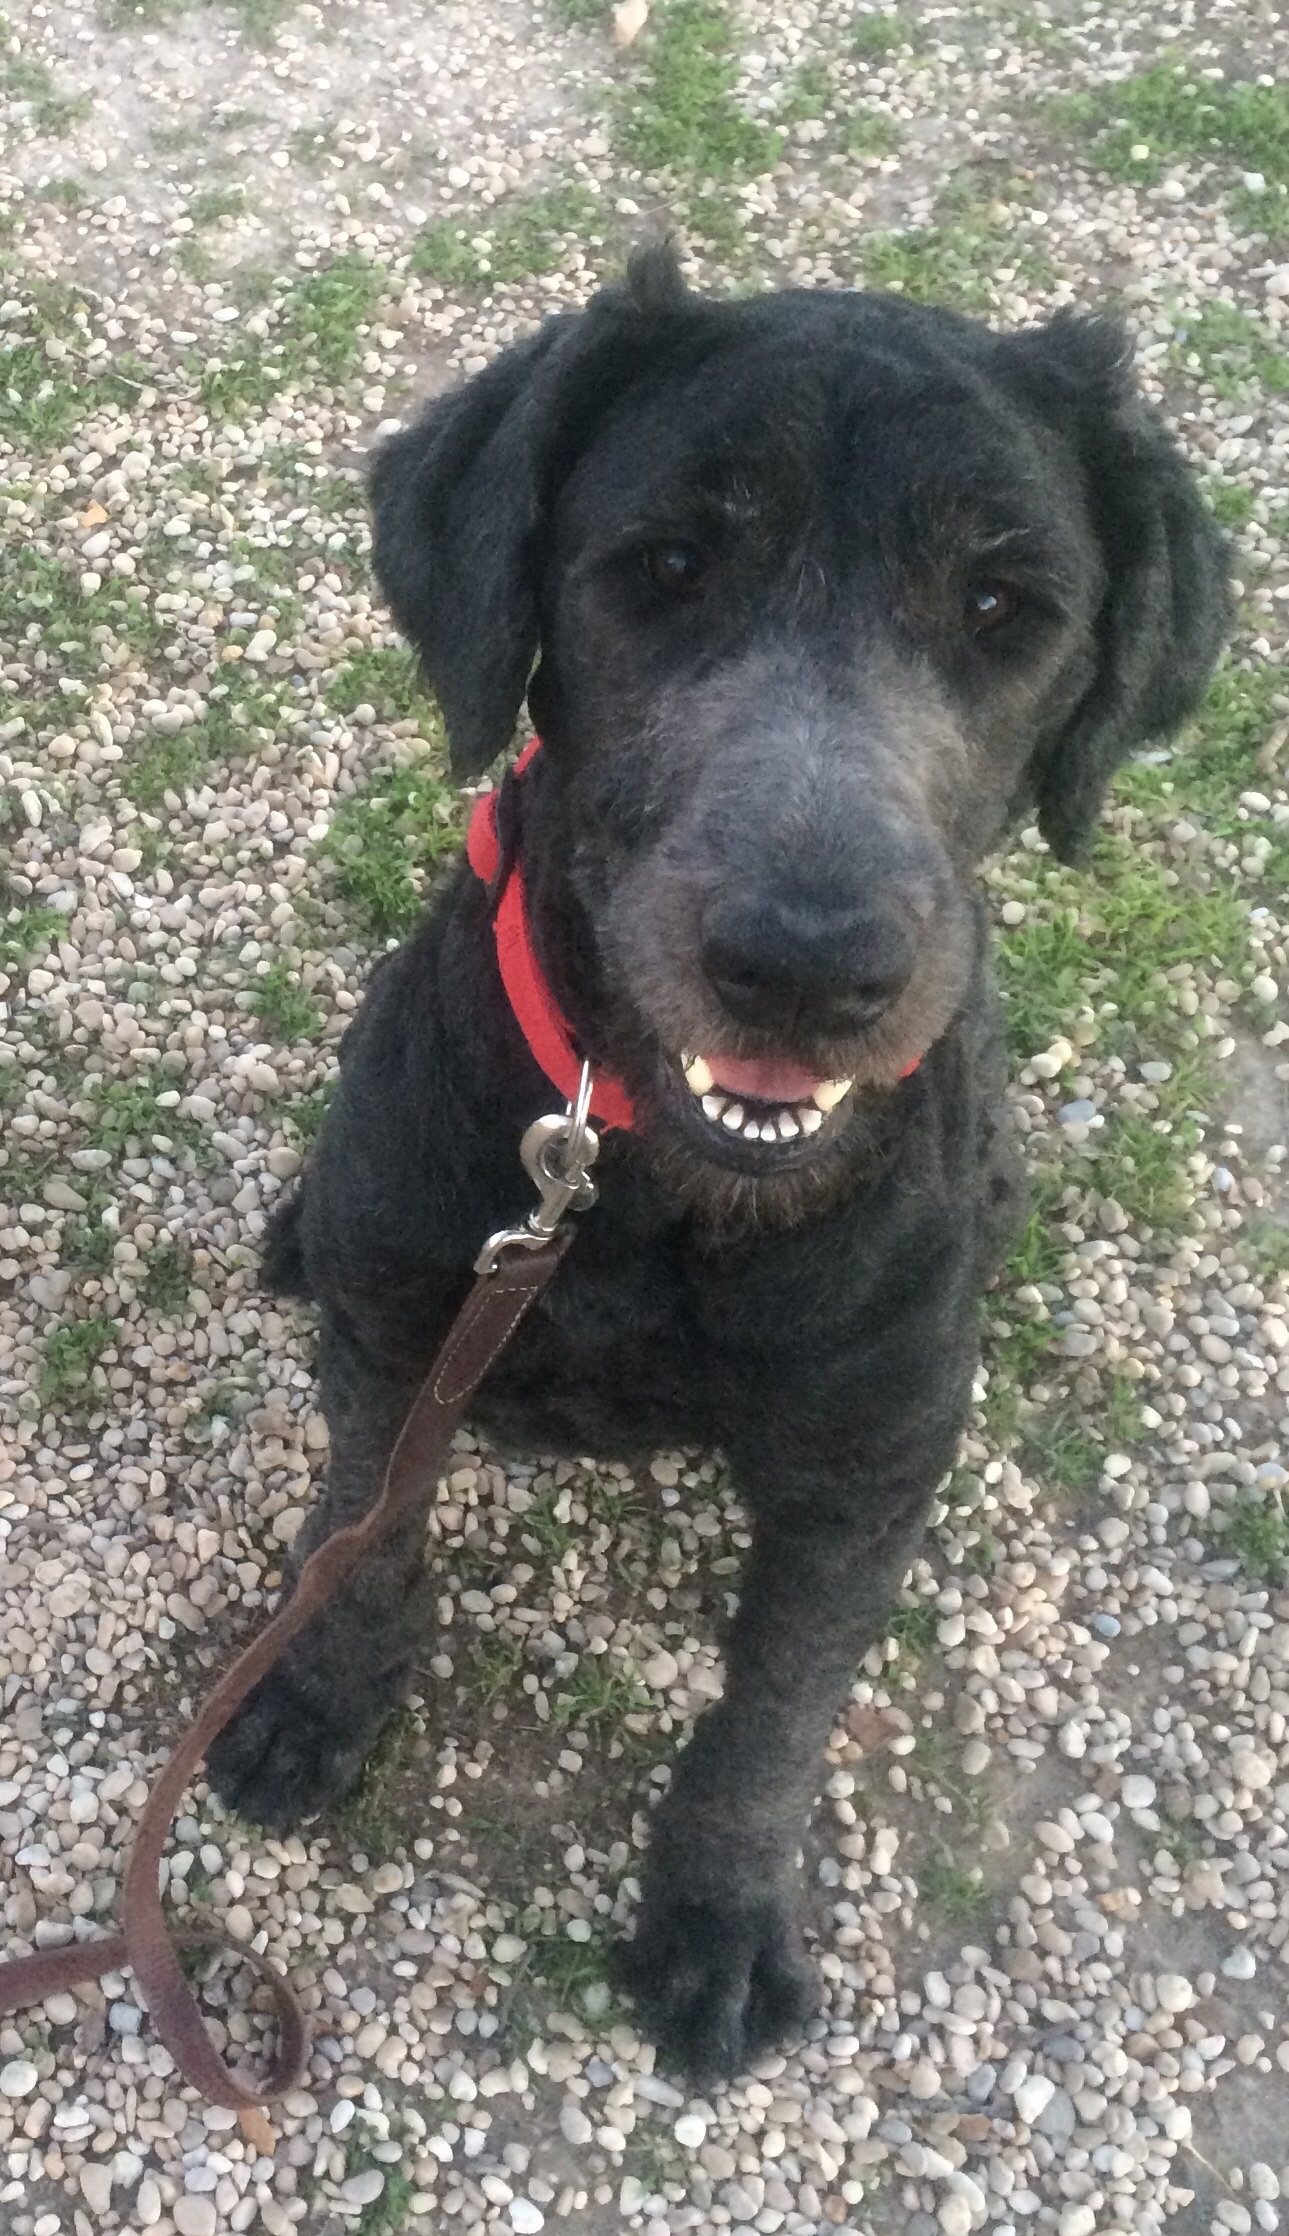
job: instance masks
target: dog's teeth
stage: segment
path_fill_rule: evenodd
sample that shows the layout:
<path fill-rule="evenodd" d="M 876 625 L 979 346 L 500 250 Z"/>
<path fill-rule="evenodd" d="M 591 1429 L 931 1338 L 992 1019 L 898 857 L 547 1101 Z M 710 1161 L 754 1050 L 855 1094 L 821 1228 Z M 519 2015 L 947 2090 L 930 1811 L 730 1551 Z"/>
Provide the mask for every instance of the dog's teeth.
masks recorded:
<path fill-rule="evenodd" d="M 719 1121 L 726 1107 L 726 1096 L 714 1093 L 703 1094 L 701 1105 L 705 1116 L 712 1122 Z"/>
<path fill-rule="evenodd" d="M 816 1107 L 808 1106 L 801 1109 L 799 1113 L 799 1123 L 802 1131 L 809 1136 L 818 1131 L 823 1122 L 823 1112 Z"/>
<path fill-rule="evenodd" d="M 700 1055 L 685 1061 L 683 1068 L 686 1081 L 692 1093 L 697 1097 L 702 1098 L 710 1094 L 714 1085 L 713 1076 L 709 1065 Z"/>
<path fill-rule="evenodd" d="M 723 1112 L 721 1121 L 727 1129 L 733 1132 L 741 1131 L 744 1125 L 745 1113 L 742 1105 L 736 1102 L 728 1105 Z"/>
<path fill-rule="evenodd" d="M 801 1130 L 798 1120 L 793 1111 L 784 1109 L 778 1116 L 777 1125 L 778 1136 L 784 1140 L 798 1138 Z"/>
<path fill-rule="evenodd" d="M 749 1119 L 743 1129 L 745 1140 L 758 1142 L 766 1138 L 767 1128 L 758 1118 Z M 770 1138 L 774 1138 L 773 1129 L 769 1128 Z"/>
<path fill-rule="evenodd" d="M 813 1092 L 812 1100 L 817 1109 L 824 1114 L 831 1112 L 844 1098 L 851 1088 L 854 1081 L 847 1079 L 823 1081 Z"/>

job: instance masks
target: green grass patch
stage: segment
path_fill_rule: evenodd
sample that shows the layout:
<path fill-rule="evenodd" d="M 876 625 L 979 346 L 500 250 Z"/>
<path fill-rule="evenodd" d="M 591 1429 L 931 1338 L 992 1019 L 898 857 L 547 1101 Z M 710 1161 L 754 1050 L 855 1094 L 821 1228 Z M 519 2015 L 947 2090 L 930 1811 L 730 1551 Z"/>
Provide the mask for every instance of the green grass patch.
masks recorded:
<path fill-rule="evenodd" d="M 73 215 L 84 207 L 89 197 L 80 182 L 70 175 L 49 180 L 40 191 L 40 199 L 64 210 Z"/>
<path fill-rule="evenodd" d="M 917 1871 L 919 1897 L 948 1920 L 966 1922 L 979 1916 L 988 1899 L 980 1867 L 958 1864 L 948 1851 L 941 1851 L 928 1857 Z"/>
<path fill-rule="evenodd" d="M 293 161 L 297 166 L 312 171 L 318 171 L 328 164 L 331 158 L 339 155 L 339 138 L 334 123 L 325 121 L 312 126 L 302 126 L 293 131 L 288 141 L 288 147 Z"/>
<path fill-rule="evenodd" d="M 1249 1495 L 1238 1501 L 1232 1510 L 1227 1528 L 1222 1537 L 1223 1548 L 1234 1554 L 1254 1577 L 1265 1583 L 1281 1582 L 1289 1562 L 1289 1524 L 1280 1501 L 1271 1495 L 1260 1497 Z"/>
<path fill-rule="evenodd" d="M 425 1729 L 423 1719 L 408 1707 L 401 1707 L 385 1723 L 355 1791 L 332 1812 L 332 1820 L 350 1845 L 378 1861 L 389 1856 L 402 1841 L 403 1835 L 394 1817 L 394 1785 L 409 1764 Z"/>
<path fill-rule="evenodd" d="M 559 1562 L 578 1538 L 578 1526 L 573 1522 L 571 1512 L 571 1491 L 569 1486 L 557 1487 L 553 1485 L 538 1493 L 521 1519 L 521 1541 L 534 1556 L 552 1564 Z"/>
<path fill-rule="evenodd" d="M 266 47 L 272 44 L 281 28 L 295 13 L 297 0 L 225 0 L 253 44 Z"/>
<path fill-rule="evenodd" d="M 12 908 L 0 917 L 0 969 L 9 974 L 23 968 L 45 951 L 66 930 L 66 918 L 58 912 L 39 905 Z"/>
<path fill-rule="evenodd" d="M 119 782 L 122 793 L 141 809 L 154 809 L 161 805 L 168 792 L 181 800 L 188 789 L 200 784 L 208 771 L 212 756 L 204 725 L 195 724 L 185 730 L 152 739 L 150 743 L 121 766 Z"/>
<path fill-rule="evenodd" d="M 0 90 L 19 112 L 25 110 L 28 120 L 40 136 L 63 137 L 91 113 L 92 103 L 88 96 L 62 97 L 57 93 L 52 73 L 42 60 L 21 54 L 0 55 Z"/>
<path fill-rule="evenodd" d="M 1278 1274 L 1289 1273 L 1289 1225 L 1266 1216 L 1247 1218 L 1240 1239 L 1240 1253 L 1254 1275 L 1263 1280 L 1272 1279 Z"/>
<path fill-rule="evenodd" d="M 63 1230 L 61 1257 L 64 1267 L 86 1276 L 99 1275 L 110 1269 L 114 1259 L 115 1236 L 113 1230 L 103 1224 L 101 1214 L 109 1199 L 103 1194 Z"/>
<path fill-rule="evenodd" d="M 497 1634 L 485 1637 L 475 1646 L 462 1673 L 462 1681 L 469 1693 L 489 1705 L 509 1691 L 523 1670 L 525 1657 L 521 1646 L 515 1641 Z"/>
<path fill-rule="evenodd" d="M 1022 1458 L 1029 1472 L 1058 1489 L 1075 1492 L 1090 1489 L 1099 1480 L 1104 1453 L 1102 1445 L 1077 1419 L 1063 1408 L 1031 1419 L 1025 1433 Z"/>
<path fill-rule="evenodd" d="M 1263 238 L 1273 251 L 1289 247 L 1289 186 L 1283 183 L 1268 184 L 1262 191 L 1252 190 L 1242 183 L 1229 195 L 1227 207 L 1232 224 L 1243 233 Z"/>
<path fill-rule="evenodd" d="M 39 1396 L 43 1405 L 79 1407 L 91 1386 L 94 1371 L 103 1353 L 112 1346 L 119 1332 L 119 1323 L 104 1315 L 94 1315 L 53 1329 L 40 1346 Z"/>
<path fill-rule="evenodd" d="M 91 1116 L 86 1122 L 90 1145 L 117 1154 L 146 1154 L 167 1142 L 173 1147 L 196 1146 L 203 1140 L 201 1129 L 194 1120 L 182 1118 L 175 1106 L 158 1102 L 159 1095 L 177 1092 L 173 1075 L 158 1069 L 148 1075 L 131 1080 L 109 1080 L 94 1090 Z"/>
<path fill-rule="evenodd" d="M 1189 1817 L 1163 1821 L 1158 1832 L 1152 1834 L 1156 1850 L 1163 1849 L 1174 1861 L 1181 1875 L 1201 1860 L 1205 1852 L 1204 1843 L 1198 1827 Z"/>
<path fill-rule="evenodd" d="M 570 183 L 512 203 L 502 202 L 486 212 L 463 222 L 447 218 L 434 221 L 419 234 L 411 253 L 411 269 L 422 277 L 435 279 L 448 286 L 478 289 L 500 284 L 514 284 L 558 270 L 570 241 L 604 226 L 606 211 L 602 199 L 584 186 Z"/>
<path fill-rule="evenodd" d="M 1199 1129 L 1185 1119 L 1162 1133 L 1154 1121 L 1140 1114 L 1124 1112 L 1108 1126 L 1094 1166 L 1095 1184 L 1102 1194 L 1116 1200 L 1134 1221 L 1144 1222 L 1161 1235 L 1175 1235 L 1183 1229 L 1194 1200 L 1193 1188 L 1185 1167 L 1185 1159 L 1199 1143 Z"/>
<path fill-rule="evenodd" d="M 1116 796 L 1151 812 L 1170 797 L 1175 807 L 1201 816 L 1210 827 L 1229 836 L 1244 828 L 1235 821 L 1235 803 L 1241 790 L 1261 787 L 1266 778 L 1256 767 L 1258 755 L 1280 718 L 1273 701 L 1284 689 L 1284 671 L 1268 663 L 1249 670 L 1226 665 L 1216 675 L 1199 714 L 1171 763 L 1152 766 L 1129 764 L 1115 779 Z"/>
<path fill-rule="evenodd" d="M 1253 493 L 1244 483 L 1209 481 L 1207 492 L 1211 510 L 1221 526 L 1233 532 L 1246 527 L 1253 516 L 1255 502 Z"/>
<path fill-rule="evenodd" d="M 285 1045 L 316 1037 L 322 1026 L 321 1011 L 310 993 L 298 983 L 298 973 L 291 971 L 284 960 L 270 966 L 269 972 L 255 980 L 252 991 L 252 1009 L 269 1030 L 275 1041 Z"/>
<path fill-rule="evenodd" d="M 246 206 L 246 189 L 240 185 L 207 188 L 192 197 L 187 206 L 187 214 L 197 228 L 203 228 L 241 214 Z"/>
<path fill-rule="evenodd" d="M 1117 1449 L 1140 1440 L 1145 1433 L 1142 1418 L 1141 1385 L 1125 1374 L 1113 1372 L 1103 1378 L 1105 1395 L 1098 1423 L 1108 1449 Z"/>
<path fill-rule="evenodd" d="M 879 157 L 894 153 L 901 145 L 904 137 L 903 130 L 897 121 L 882 110 L 859 106 L 848 112 L 841 123 L 837 135 L 839 146 L 844 153 L 854 158 Z"/>
<path fill-rule="evenodd" d="M 413 2197 L 417 2194 L 417 2184 L 403 2166 L 384 2164 L 373 2159 L 363 2144 L 350 2144 L 346 2156 L 346 2172 L 347 2178 L 377 2165 L 386 2183 L 379 2197 L 362 2209 L 356 2221 L 351 2224 L 354 2236 L 397 2236 L 411 2217 Z"/>
<path fill-rule="evenodd" d="M 836 82 L 828 64 L 819 59 L 811 59 L 800 65 L 784 86 L 775 112 L 777 121 L 784 124 L 807 120 L 820 120 L 836 98 Z"/>
<path fill-rule="evenodd" d="M 5 576 L 5 618 L 10 635 L 21 635 L 32 623 L 38 628 L 44 649 L 58 654 L 57 675 L 84 679 L 96 673 L 109 639 L 126 644 L 146 657 L 156 656 L 166 640 L 166 630 L 153 616 L 145 589 L 127 587 L 114 580 L 91 592 L 82 591 L 78 575 L 61 561 L 28 545 L 8 555 Z"/>
<path fill-rule="evenodd" d="M 221 418 L 264 406 L 285 389 L 294 388 L 310 378 L 339 389 L 356 373 L 364 347 L 366 332 L 386 284 L 383 269 L 347 255 L 296 282 L 277 300 L 278 322 L 272 340 L 258 341 L 244 336 L 228 356 L 192 366 L 206 407 Z"/>
<path fill-rule="evenodd" d="M 1025 1225 L 1008 1261 L 1009 1285 L 1016 1287 L 1058 1280 L 1069 1246 L 1064 1236 L 1054 1231 L 1065 1183 L 1062 1175 L 1051 1168 L 1041 1168 L 1028 1176 L 1030 1206 Z"/>
<path fill-rule="evenodd" d="M 593 26 L 607 21 L 609 9 L 607 0 L 553 0 L 556 15 L 569 28 L 581 28 Z"/>
<path fill-rule="evenodd" d="M 140 1292 L 143 1302 L 163 1317 L 170 1317 L 182 1313 L 187 1304 L 192 1278 L 191 1256 L 186 1246 L 168 1237 L 157 1243 L 149 1253 Z"/>
<path fill-rule="evenodd" d="M 886 1638 L 897 1645 L 897 1662 L 907 1668 L 915 1668 L 936 1645 L 938 1632 L 939 1614 L 933 1603 L 925 1599 L 901 1604 L 894 1609 L 887 1624 Z"/>
<path fill-rule="evenodd" d="M 1258 172 L 1271 184 L 1289 183 L 1289 97 L 1281 87 L 1215 83 L 1188 74 L 1185 66 L 1163 63 L 1130 78 L 1053 99 L 1044 105 L 1045 121 L 1071 139 L 1083 143 L 1094 166 L 1113 177 L 1147 184 L 1159 179 L 1166 161 L 1182 158 L 1220 159 L 1243 172 Z"/>
<path fill-rule="evenodd" d="M 352 255 L 296 283 L 284 301 L 283 314 L 291 344 L 330 385 L 339 385 L 350 376 L 362 352 L 362 330 L 369 322 L 385 288 L 384 272 Z"/>
<path fill-rule="evenodd" d="M 578 2010 L 588 1989 L 601 1989 L 609 1978 L 608 1946 L 604 1934 L 593 1931 L 589 1940 L 575 1941 L 561 1931 L 543 1937 L 532 1946 L 532 1976 L 543 1982 L 563 2007 Z"/>
<path fill-rule="evenodd" d="M 1269 330 L 1257 319 L 1233 307 L 1218 302 L 1207 307 L 1178 328 L 1172 352 L 1178 369 L 1209 384 L 1222 400 L 1238 400 L 1253 383 L 1272 395 L 1289 394 L 1289 356 L 1274 345 Z"/>
<path fill-rule="evenodd" d="M 917 50 L 918 38 L 917 27 L 908 16 L 898 11 L 877 11 L 858 15 L 854 22 L 850 39 L 852 51 L 864 61 L 878 61 L 903 49 Z"/>
<path fill-rule="evenodd" d="M 1070 906 L 1051 918 L 1028 922 L 1000 935 L 998 957 L 1009 1047 L 1014 1058 L 1021 1062 L 1045 1049 L 1077 1010 L 1088 973 L 1088 954 L 1080 932 L 1078 910 Z"/>
<path fill-rule="evenodd" d="M 1178 1023 L 1166 972 L 1185 963 L 1236 969 L 1247 951 L 1247 902 L 1232 889 L 1168 884 L 1159 865 L 1131 843 L 1103 830 L 1098 836 L 1089 873 L 1049 870 L 1042 884 L 1053 912 L 1002 934 L 998 944 L 999 973 L 1012 1055 L 1021 1063 L 1046 1047 L 1082 1004 L 1114 1002 L 1118 1023 L 1104 1028 L 1110 1052 L 1170 1054 Z"/>
<path fill-rule="evenodd" d="M 992 1323 L 982 1348 L 984 1361 L 990 1376 L 982 1411 L 986 1430 L 994 1442 L 1006 1450 L 1019 1436 L 1027 1391 L 1050 1352 L 1053 1331 L 1049 1322 L 999 1320 Z"/>
<path fill-rule="evenodd" d="M 415 924 L 423 904 L 414 873 L 430 870 L 457 851 L 464 829 L 464 811 L 458 796 L 424 763 L 414 768 L 380 773 L 341 805 L 318 852 L 332 865 L 334 889 L 352 911 L 358 927 L 368 937 L 382 940 L 405 935 Z"/>
<path fill-rule="evenodd" d="M 1013 226 L 1008 213 L 1020 200 L 1016 186 L 1002 171 L 965 164 L 948 180 L 937 201 L 934 224 L 871 235 L 860 240 L 856 249 L 865 286 L 899 292 L 915 301 L 940 304 L 973 314 L 987 312 L 995 303 L 999 274 L 1005 270 L 1029 287 L 1049 286 L 1053 277 L 1050 263 L 1031 238 Z"/>
<path fill-rule="evenodd" d="M 618 142 L 624 158 L 646 172 L 667 172 L 680 177 L 722 179 L 760 175 L 775 163 L 781 147 L 780 135 L 742 110 L 733 95 L 738 75 L 732 18 L 718 0 L 670 0 L 656 7 L 639 47 L 639 68 L 623 94 L 618 117 Z"/>
<path fill-rule="evenodd" d="M 556 1693 L 552 1702 L 552 1722 L 558 1728 L 577 1726 L 596 1731 L 614 1725 L 627 1715 L 644 1711 L 650 1704 L 650 1694 L 634 1678 L 610 1666 L 607 1656 L 584 1656 L 568 1685 Z"/>
<path fill-rule="evenodd" d="M 334 712 L 350 716 L 360 705 L 370 704 L 378 721 L 385 722 L 425 717 L 430 709 L 417 658 L 409 649 L 388 647 L 365 650 L 344 661 L 327 687 L 327 703 Z"/>
<path fill-rule="evenodd" d="M 757 252 L 756 237 L 750 232 L 746 213 L 736 199 L 730 199 L 718 191 L 696 191 L 683 198 L 683 217 L 686 230 L 693 240 L 700 242 L 730 269 L 747 271 L 755 261 Z"/>
<path fill-rule="evenodd" d="M 311 1147 L 318 1134 L 323 1118 L 335 1092 L 335 1081 L 331 1080 L 315 1090 L 297 1097 L 281 1106 L 280 1115 L 283 1124 L 292 1132 L 303 1149 Z"/>
<path fill-rule="evenodd" d="M 160 808 L 168 791 L 181 801 L 185 792 L 202 784 L 214 763 L 250 754 L 258 740 L 256 732 L 274 729 L 280 702 L 273 692 L 252 690 L 245 699 L 213 700 L 204 716 L 174 734 L 153 733 L 119 765 L 120 791 L 141 810 L 150 811 Z"/>
<path fill-rule="evenodd" d="M 184 9 L 188 0 L 102 0 L 100 15 L 103 23 L 110 30 L 159 26 L 169 22 Z M 190 129 L 172 128 L 165 137 L 160 133 L 153 135 L 156 144 L 174 146 L 189 144 L 194 136 Z"/>

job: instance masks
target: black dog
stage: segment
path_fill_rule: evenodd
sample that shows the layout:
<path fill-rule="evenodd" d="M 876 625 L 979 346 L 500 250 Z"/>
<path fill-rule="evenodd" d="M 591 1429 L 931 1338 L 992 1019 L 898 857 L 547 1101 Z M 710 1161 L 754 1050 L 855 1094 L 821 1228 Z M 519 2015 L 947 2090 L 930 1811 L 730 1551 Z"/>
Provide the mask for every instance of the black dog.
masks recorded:
<path fill-rule="evenodd" d="M 376 569 L 443 707 L 457 777 L 475 779 L 508 744 L 525 690 L 544 748 L 507 794 L 507 843 L 523 864 L 539 963 L 582 1051 L 632 1099 L 635 1128 L 606 1136 L 600 1194 L 555 1282 L 484 1385 L 477 1420 L 534 1449 L 614 1456 L 681 1444 L 721 1447 L 753 1517 L 754 1541 L 728 1642 L 726 1695 L 701 1721 L 657 1816 L 641 1915 L 622 1962 L 649 2031 L 694 2073 L 730 2073 L 810 2013 L 816 1992 L 794 1921 L 794 1864 L 831 1719 L 905 1572 L 969 1408 L 979 1296 L 1015 1220 L 1020 1192 L 1002 1110 L 1003 1065 L 974 868 L 1028 805 L 1063 858 L 1089 833 L 1111 771 L 1137 742 L 1174 729 L 1200 696 L 1228 620 L 1225 552 L 1174 446 L 1136 395 L 1118 330 L 1073 315 L 1010 337 L 888 295 L 792 292 L 721 304 L 691 297 L 666 252 L 647 252 L 582 315 L 555 318 L 388 445 L 375 464 Z M 531 1207 L 517 1144 L 530 1119 L 559 1105 L 504 997 L 485 885 L 462 866 L 412 941 L 375 976 L 302 1192 L 278 1226 L 268 1275 L 321 1307 L 321 1392 L 333 1436 L 329 1487 L 304 1549 L 369 1503 L 415 1386 L 467 1290 L 480 1240 Z M 262 1823 L 297 1821 L 351 1784 L 429 1629 L 420 1526 L 406 1529 L 264 1684 L 211 1757 L 217 1790 Z"/>

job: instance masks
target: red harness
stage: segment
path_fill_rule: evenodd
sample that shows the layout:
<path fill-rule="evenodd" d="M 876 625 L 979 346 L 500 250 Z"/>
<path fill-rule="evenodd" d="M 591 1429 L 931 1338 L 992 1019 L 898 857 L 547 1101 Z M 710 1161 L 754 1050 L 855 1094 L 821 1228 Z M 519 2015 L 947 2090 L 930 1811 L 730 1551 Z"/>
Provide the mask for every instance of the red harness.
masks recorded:
<path fill-rule="evenodd" d="M 576 1097 L 583 1067 L 571 1031 L 550 990 L 532 944 L 522 866 L 515 851 L 505 866 L 499 891 L 494 892 L 494 928 L 498 963 L 505 992 L 529 1049 L 540 1069 L 570 1104 Z M 498 822 L 499 788 L 481 797 L 473 810 L 467 836 L 467 858 L 474 873 L 490 889 L 504 869 Z M 633 1104 L 622 1082 L 596 1069 L 590 1107 L 592 1115 L 605 1127 L 632 1131 L 635 1121 Z M 542 742 L 534 737 L 516 760 L 508 780 L 518 779 L 530 765 Z M 904 1079 L 916 1071 L 921 1058 L 916 1057 L 899 1075 Z"/>

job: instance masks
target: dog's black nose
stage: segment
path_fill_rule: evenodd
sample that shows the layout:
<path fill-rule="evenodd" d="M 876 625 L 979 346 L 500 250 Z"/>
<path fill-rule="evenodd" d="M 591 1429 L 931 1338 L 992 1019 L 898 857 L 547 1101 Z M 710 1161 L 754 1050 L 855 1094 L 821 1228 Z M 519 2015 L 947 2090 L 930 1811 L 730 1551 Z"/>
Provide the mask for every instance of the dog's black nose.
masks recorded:
<path fill-rule="evenodd" d="M 892 914 L 856 908 L 807 908 L 763 900 L 722 902 L 707 912 L 703 928 L 702 957 L 707 976 L 723 1005 L 738 1022 L 768 1030 L 806 1031 L 845 1038 L 876 1021 L 900 995 L 912 974 L 916 951 L 911 929 Z"/>

